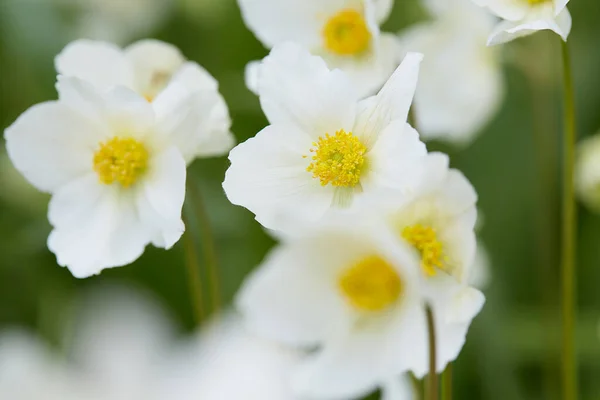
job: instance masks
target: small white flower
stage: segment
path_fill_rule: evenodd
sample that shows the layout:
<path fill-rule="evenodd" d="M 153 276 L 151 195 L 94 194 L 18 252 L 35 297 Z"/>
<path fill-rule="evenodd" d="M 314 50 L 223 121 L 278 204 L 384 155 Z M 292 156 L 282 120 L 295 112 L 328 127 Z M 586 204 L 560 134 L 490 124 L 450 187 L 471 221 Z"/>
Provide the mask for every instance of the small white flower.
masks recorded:
<path fill-rule="evenodd" d="M 578 146 L 577 158 L 575 168 L 575 185 L 577 194 L 580 200 L 590 209 L 595 212 L 600 212 L 600 134 L 582 140 Z"/>
<path fill-rule="evenodd" d="M 569 0 L 473 0 L 477 5 L 489 8 L 491 12 L 503 19 L 493 30 L 488 39 L 488 45 L 494 45 L 504 43 L 524 36 L 529 35 L 541 30 L 550 30 L 556 32 L 565 42 L 571 30 L 572 21 L 571 16 L 566 6 Z"/>
<path fill-rule="evenodd" d="M 155 40 L 142 40 L 127 47 L 123 50 L 110 43 L 86 40 L 79 40 L 69 44 L 56 58 L 55 63 L 57 72 L 62 75 L 75 77 L 88 81 L 100 89 L 105 90 L 116 85 L 122 85 L 134 90 L 153 104 L 169 102 L 174 105 L 191 109 L 198 114 L 194 126 L 190 126 L 189 135 L 181 138 L 180 149 L 188 163 L 197 157 L 221 156 L 227 153 L 234 144 L 234 138 L 230 131 L 231 122 L 225 101 L 219 93 L 217 81 L 204 69 L 195 62 L 187 61 L 177 48 L 169 44 Z M 166 112 L 177 112 L 174 109 Z"/>
<path fill-rule="evenodd" d="M 420 70 L 420 78 L 414 100 L 415 114 L 419 133 L 426 139 L 438 139 L 459 144 L 468 144 L 485 126 L 498 110 L 503 94 L 502 70 L 496 49 L 485 46 L 486 37 L 495 24 L 495 18 L 485 11 L 472 4 L 470 0 L 436 0 L 427 2 L 433 15 L 432 21 L 419 24 L 400 33 L 400 48 L 404 51 L 418 51 L 424 53 L 425 57 Z"/>
<path fill-rule="evenodd" d="M 379 33 L 379 25 L 387 19 L 393 4 L 393 0 L 238 0 L 245 23 L 268 49 L 285 42 L 295 42 L 315 55 L 322 56 L 330 68 L 339 68 L 348 74 L 361 96 L 369 95 L 379 89 L 397 65 L 398 54 L 396 40 L 392 34 Z M 252 78 L 246 82 L 251 90 L 256 91 L 256 82 Z M 246 77 L 251 77 L 255 74 L 250 70 Z M 252 69 L 257 65 L 251 63 L 248 68 Z"/>
<path fill-rule="evenodd" d="M 48 239 L 48 247 L 56 254 L 59 265 L 68 267 L 73 275 L 80 278 L 100 273 L 101 269 L 125 265 L 132 262 L 142 254 L 146 245 L 151 242 L 158 247 L 169 248 L 178 240 L 184 229 L 181 213 L 185 192 L 186 164 L 183 155 L 188 138 L 193 136 L 198 116 L 193 107 L 179 106 L 177 97 L 162 96 L 152 105 L 131 90 L 121 87 L 101 92 L 78 78 L 60 78 L 57 86 L 60 100 L 42 103 L 32 107 L 21 115 L 5 132 L 7 151 L 15 167 L 39 190 L 52 194 L 47 217 L 54 228 Z"/>
<path fill-rule="evenodd" d="M 297 238 L 281 245 L 271 253 L 263 264 L 245 283 L 237 299 L 237 304 L 251 330 L 265 337 L 292 345 L 314 350 L 298 367 L 293 376 L 293 384 L 297 394 L 313 398 L 341 398 L 365 395 L 403 372 L 410 370 L 422 377 L 428 370 L 427 327 L 423 295 L 427 296 L 434 311 L 437 339 L 439 371 L 443 370 L 447 362 L 456 358 L 464 342 L 467 329 L 473 316 L 472 302 L 457 303 L 455 299 L 464 289 L 451 276 L 423 288 L 418 254 L 384 226 L 368 225 L 354 220 L 345 224 L 323 227 L 309 236 Z"/>
<path fill-rule="evenodd" d="M 231 203 L 246 207 L 256 215 L 256 219 L 267 228 L 283 231 L 289 222 L 314 223 L 330 213 L 354 211 L 356 204 L 386 202 L 386 194 L 411 191 L 420 177 L 420 162 L 425 158 L 426 148 L 419 140 L 417 132 L 405 122 L 415 89 L 421 55 L 410 53 L 378 95 L 359 102 L 344 73 L 338 70 L 330 71 L 322 60 L 293 44 L 285 44 L 274 49 L 260 66 L 259 93 L 262 108 L 271 124 L 254 137 L 239 145 L 230 152 L 231 165 L 227 172 L 223 186 Z"/>

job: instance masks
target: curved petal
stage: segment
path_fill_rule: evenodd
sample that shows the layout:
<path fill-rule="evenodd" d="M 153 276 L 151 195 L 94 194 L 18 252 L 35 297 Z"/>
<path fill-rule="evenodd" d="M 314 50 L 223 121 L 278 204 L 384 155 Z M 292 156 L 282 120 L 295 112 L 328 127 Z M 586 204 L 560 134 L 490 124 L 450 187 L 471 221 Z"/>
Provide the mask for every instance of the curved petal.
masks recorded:
<path fill-rule="evenodd" d="M 406 374 L 398 378 L 398 377 L 390 379 L 383 384 L 382 389 L 382 400 L 417 400 L 418 398 L 415 390 L 409 376 Z"/>
<path fill-rule="evenodd" d="M 264 112 L 271 124 L 293 124 L 301 130 L 308 133 L 315 139 L 326 133 L 332 134 L 341 129 L 351 132 L 354 124 L 355 114 L 355 104 L 358 98 L 346 76 L 338 70 L 330 71 L 323 60 L 319 57 L 313 56 L 295 44 L 289 43 L 275 47 L 269 56 L 264 59 L 259 71 L 258 90 L 261 104 Z"/>
<path fill-rule="evenodd" d="M 85 39 L 81 39 L 70 43 L 55 57 L 55 66 L 58 74 L 82 79 L 88 81 L 101 89 L 116 85 L 123 85 L 129 87 L 133 87 L 133 72 L 128 62 L 121 49 L 110 43 Z"/>
<path fill-rule="evenodd" d="M 394 0 L 371 0 L 375 8 L 375 16 L 378 23 L 381 24 L 386 21 L 391 13 L 394 4 Z"/>
<path fill-rule="evenodd" d="M 108 128 L 99 126 L 76 111 L 59 102 L 47 102 L 32 107 L 20 116 L 15 123 L 5 130 L 5 135 L 8 154 L 16 168 L 35 186 L 42 191 L 52 192 L 71 181 L 92 171 L 94 151 L 98 143 L 105 138 Z"/>
<path fill-rule="evenodd" d="M 185 196 L 186 166 L 185 161 L 177 148 L 172 147 L 154 156 L 152 168 L 148 171 L 143 183 L 136 194 L 136 202 L 140 220 L 152 233 L 152 243 L 157 247 L 169 249 L 178 241 L 185 229 L 181 216 L 181 212 Z"/>
<path fill-rule="evenodd" d="M 488 39 L 488 45 L 495 45 L 504 43 L 520 37 L 526 36 L 541 30 L 551 30 L 558 34 L 565 42 L 570 32 L 572 24 L 571 15 L 566 7 L 555 19 L 549 18 L 521 21 L 517 22 L 503 21 L 496 26 Z"/>
<path fill-rule="evenodd" d="M 180 69 L 177 70 L 173 76 L 171 82 L 176 82 L 184 86 L 191 91 L 197 91 L 218 92 L 218 82 L 209 72 L 197 63 L 189 61 L 183 64 Z"/>
<path fill-rule="evenodd" d="M 566 7 L 570 0 L 553 0 L 554 4 L 554 11 L 556 16 L 558 16 Z"/>
<path fill-rule="evenodd" d="M 140 221 L 131 191 L 121 192 L 118 187 L 101 184 L 95 174 L 91 173 L 60 188 L 53 196 L 50 203 L 48 217 L 54 228 L 48 239 L 48 247 L 57 257 L 58 264 L 67 267 L 76 278 L 83 278 L 100 273 L 103 269 L 120 266 L 131 263 L 143 253 L 145 246 L 149 241 L 148 229 Z"/>
<path fill-rule="evenodd" d="M 244 73 L 244 78 L 246 86 L 252 93 L 258 95 L 258 87 L 259 73 L 261 65 L 261 61 L 252 61 L 248 63 L 247 62 Z"/>
<path fill-rule="evenodd" d="M 312 139 L 292 125 L 267 126 L 254 137 L 240 144 L 231 151 L 229 157 L 231 164 L 226 173 L 223 187 L 230 202 L 248 208 L 264 226 L 271 229 L 277 229 L 283 222 L 284 217 L 303 220 L 308 223 L 314 222 L 322 217 L 330 207 L 334 194 L 333 188 L 321 186 L 319 179 L 314 179 L 307 169 Z"/>
<path fill-rule="evenodd" d="M 530 7 L 527 1 L 517 0 L 472 0 L 478 5 L 487 7 L 495 14 L 501 18 L 510 21 L 518 21 L 524 18 Z"/>

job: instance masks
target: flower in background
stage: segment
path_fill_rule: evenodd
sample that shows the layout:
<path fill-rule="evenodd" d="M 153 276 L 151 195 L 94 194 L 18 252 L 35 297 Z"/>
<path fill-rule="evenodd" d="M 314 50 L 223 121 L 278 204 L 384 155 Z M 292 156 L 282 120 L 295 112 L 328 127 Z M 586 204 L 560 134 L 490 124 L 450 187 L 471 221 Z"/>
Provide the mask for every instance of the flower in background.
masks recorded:
<path fill-rule="evenodd" d="M 477 5 L 489 8 L 490 11 L 504 20 L 497 25 L 492 31 L 488 39 L 488 45 L 495 45 L 507 42 L 523 36 L 529 35 L 541 30 L 550 30 L 556 32 L 565 42 L 571 30 L 572 21 L 570 13 L 566 6 L 569 0 L 473 0 Z"/>
<path fill-rule="evenodd" d="M 183 155 L 188 163 L 197 157 L 224 156 L 233 146 L 235 140 L 230 131 L 231 122 L 226 104 L 218 89 L 218 83 L 209 73 L 195 62 L 187 61 L 175 46 L 156 40 L 142 40 L 127 47 L 123 50 L 110 43 L 86 40 L 79 40 L 69 44 L 56 58 L 55 63 L 57 71 L 60 75 L 73 76 L 90 82 L 99 89 L 104 90 L 116 85 L 121 85 L 136 91 L 155 107 L 167 107 L 163 112 L 177 112 L 181 107 L 198 114 L 194 126 L 186 126 L 186 135 L 180 135 L 178 144 Z"/>
<path fill-rule="evenodd" d="M 575 166 L 575 184 L 576 192 L 580 200 L 591 210 L 600 214 L 600 134 L 597 134 L 581 141 L 578 147 L 577 158 Z"/>
<path fill-rule="evenodd" d="M 234 204 L 244 206 L 255 214 L 257 220 L 267 228 L 284 231 L 289 223 L 314 223 L 331 213 L 353 211 L 359 202 L 378 203 L 386 200 L 386 193 L 409 192 L 419 178 L 420 164 L 426 154 L 426 147 L 419 141 L 418 134 L 406 121 L 416 84 L 421 55 L 410 53 L 378 94 L 359 102 L 345 74 L 338 70 L 330 71 L 321 58 L 313 56 L 293 43 L 276 47 L 261 65 L 258 90 L 262 107 L 271 124 L 254 137 L 239 145 L 230 152 L 231 165 L 227 172 L 223 186 L 230 201 Z"/>
<path fill-rule="evenodd" d="M 146 245 L 151 242 L 157 247 L 170 248 L 180 237 L 185 229 L 180 216 L 185 194 L 186 164 L 184 157 L 187 138 L 193 136 L 199 116 L 195 107 L 179 104 L 182 98 L 166 93 L 151 106 L 145 99 L 129 89 L 118 87 L 105 91 L 99 91 L 87 82 L 74 78 L 62 78 L 58 81 L 59 100 L 39 104 L 26 111 L 5 132 L 7 151 L 14 165 L 33 186 L 52 195 L 47 216 L 53 228 L 48 240 L 48 248 L 56 254 L 59 265 L 68 267 L 73 275 L 80 278 L 99 273 L 102 269 L 130 264 L 142 254 Z M 178 91 L 174 85 L 169 91 Z"/>
<path fill-rule="evenodd" d="M 387 19 L 393 5 L 394 0 L 238 0 L 244 21 L 266 48 L 271 48 L 285 42 L 295 42 L 315 55 L 323 57 L 329 67 L 342 69 L 350 78 L 361 96 L 373 94 L 386 80 L 397 65 L 397 44 L 394 35 L 379 32 L 379 25 Z M 255 72 L 256 64 L 252 62 L 249 66 L 247 85 L 251 90 L 256 91 Z"/>
<path fill-rule="evenodd" d="M 425 2 L 433 17 L 432 21 L 421 23 L 400 33 L 400 47 L 403 52 L 416 51 L 424 53 L 425 57 L 420 70 L 420 78 L 414 101 L 416 121 L 419 132 L 424 139 L 437 139 L 462 145 L 469 144 L 497 112 L 503 96 L 503 84 L 502 71 L 497 51 L 485 45 L 486 37 L 495 24 L 495 18 L 485 11 L 472 4 L 470 0 L 430 0 Z"/>

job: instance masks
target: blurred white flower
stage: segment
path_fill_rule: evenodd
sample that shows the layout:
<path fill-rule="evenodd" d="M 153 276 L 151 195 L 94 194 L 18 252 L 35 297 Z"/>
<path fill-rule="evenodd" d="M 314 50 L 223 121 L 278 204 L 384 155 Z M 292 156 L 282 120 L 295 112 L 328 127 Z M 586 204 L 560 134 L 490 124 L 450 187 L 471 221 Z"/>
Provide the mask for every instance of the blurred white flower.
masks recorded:
<path fill-rule="evenodd" d="M 470 0 L 431 0 L 426 2 L 433 16 L 433 21 L 421 23 L 400 33 L 400 47 L 403 52 L 418 51 L 425 55 L 420 72 L 420 78 L 414 100 L 416 121 L 419 132 L 424 139 L 438 139 L 462 145 L 469 144 L 497 112 L 503 96 L 503 85 L 502 70 L 497 50 L 485 45 L 486 37 L 495 24 L 495 18 L 485 11 L 472 4 Z"/>
<path fill-rule="evenodd" d="M 188 163 L 197 157 L 204 157 L 225 155 L 233 146 L 235 141 L 230 131 L 231 122 L 227 106 L 218 89 L 218 83 L 208 72 L 195 62 L 187 61 L 178 49 L 170 44 L 155 40 L 142 40 L 127 47 L 123 50 L 110 43 L 86 40 L 79 40 L 68 44 L 56 58 L 55 63 L 57 71 L 61 75 L 72 76 L 88 81 L 100 89 L 104 90 L 116 85 L 122 85 L 134 90 L 154 105 L 169 103 L 198 114 L 194 120 L 188 120 L 188 124 L 194 123 L 186 127 L 186 136 L 181 136 L 180 150 Z M 174 107 L 164 112 L 179 112 Z"/>
<path fill-rule="evenodd" d="M 73 36 L 93 39 L 106 40 L 119 43 L 124 43 L 136 37 L 145 36 L 151 33 L 167 20 L 174 6 L 174 0 L 54 0 L 59 5 L 69 7 L 69 12 L 73 17 L 72 24 Z"/>
<path fill-rule="evenodd" d="M 99 273 L 102 269 L 130 264 L 142 254 L 146 245 L 151 242 L 158 247 L 169 248 L 179 239 L 184 229 L 181 213 L 185 192 L 186 164 L 182 156 L 188 137 L 192 136 L 198 115 L 194 108 L 177 103 L 184 98 L 166 94 L 151 105 L 145 99 L 128 89 L 119 86 L 102 93 L 78 78 L 60 78 L 57 85 L 60 100 L 38 104 L 25 112 L 5 132 L 7 151 L 16 168 L 39 190 L 52 194 L 47 217 L 54 228 L 48 239 L 48 248 L 56 254 L 59 265 L 68 267 L 75 277 L 86 277 Z M 172 86 L 171 91 L 178 91 L 177 86 Z"/>
<path fill-rule="evenodd" d="M 565 42 L 571 30 L 572 21 L 570 13 L 566 6 L 569 0 L 473 0 L 477 5 L 489 8 L 490 11 L 504 20 L 497 25 L 492 31 L 488 39 L 488 45 L 495 45 L 507 42 L 523 36 L 529 35 L 541 30 L 550 30 L 556 32 Z"/>
<path fill-rule="evenodd" d="M 416 84 L 421 54 L 410 53 L 378 95 L 359 102 L 344 73 L 338 70 L 330 71 L 321 58 L 314 56 L 294 44 L 285 44 L 274 49 L 260 67 L 259 92 L 262 108 L 271 124 L 254 137 L 239 145 L 230 152 L 231 165 L 227 172 L 223 186 L 230 201 L 234 204 L 243 206 L 253 212 L 260 223 L 269 229 L 284 230 L 289 223 L 314 223 L 329 214 L 342 212 L 347 213 L 362 202 L 375 203 L 386 201 L 386 194 L 411 190 L 419 178 L 420 163 L 426 154 L 426 147 L 419 141 L 418 134 L 406 121 Z"/>
<path fill-rule="evenodd" d="M 245 23 L 254 33 L 264 46 L 270 49 L 285 42 L 295 42 L 315 55 L 322 56 L 330 68 L 338 68 L 346 72 L 362 97 L 373 94 L 386 80 L 397 65 L 398 56 L 396 39 L 393 34 L 380 33 L 379 25 L 387 19 L 393 4 L 393 0 L 238 0 Z M 247 84 L 252 91 L 257 92 L 257 82 L 253 79 L 248 79 Z M 247 77 L 252 78 L 256 74 L 249 70 Z M 258 64 L 250 63 L 248 68 L 253 69 Z"/>
<path fill-rule="evenodd" d="M 591 210 L 600 214 L 600 133 L 583 140 L 579 143 L 575 168 L 575 184 L 576 192 L 580 200 Z"/>

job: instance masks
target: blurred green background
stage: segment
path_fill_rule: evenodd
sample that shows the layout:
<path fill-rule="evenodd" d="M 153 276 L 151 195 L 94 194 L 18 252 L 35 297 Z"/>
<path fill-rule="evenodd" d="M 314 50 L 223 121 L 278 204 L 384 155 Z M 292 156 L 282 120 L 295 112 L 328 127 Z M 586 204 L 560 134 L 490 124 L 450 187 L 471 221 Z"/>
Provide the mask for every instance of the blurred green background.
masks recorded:
<path fill-rule="evenodd" d="M 558 36 L 543 32 L 502 47 L 507 96 L 498 115 L 469 147 L 459 149 L 432 142 L 429 148 L 450 153 L 453 167 L 461 169 L 479 191 L 482 220 L 480 239 L 488 251 L 491 264 L 491 281 L 485 291 L 488 303 L 473 324 L 466 345 L 455 366 L 455 396 L 459 399 L 516 400 L 520 399 L 559 399 L 560 333 L 558 251 L 560 134 L 561 130 L 561 66 Z M 48 197 L 33 190 L 12 167 L 1 144 L 0 149 L 0 328 L 18 324 L 35 330 L 58 346 L 71 302 L 84 288 L 107 281 L 128 283 L 146 288 L 157 294 L 185 330 L 193 330 L 194 321 L 188 288 L 183 240 L 169 252 L 149 247 L 143 256 L 131 266 L 104 271 L 100 276 L 78 281 L 67 270 L 56 265 L 54 256 L 45 247 L 50 227 L 45 216 Z M 99 29 L 92 33 L 125 44 L 149 36 L 176 44 L 188 58 L 198 62 L 217 78 L 233 118 L 233 131 L 240 142 L 252 136 L 267 124 L 256 97 L 245 88 L 243 77 L 245 63 L 268 54 L 242 22 L 235 0 L 132 0 L 133 14 Z M 88 22 L 80 18 L 87 2 L 95 3 L 90 15 L 98 16 L 103 6 L 120 8 L 121 1 L 0 0 L 0 127 L 5 128 L 32 104 L 56 98 L 53 58 L 69 41 L 84 35 Z M 246 274 L 255 267 L 274 243 L 246 210 L 229 204 L 220 188 L 228 162 L 224 158 L 195 161 L 189 171 L 189 179 L 200 188 L 217 242 L 220 281 L 224 299 L 230 301 Z M 582 399 L 600 399 L 600 268 L 596 268 L 600 255 L 600 218 L 579 207 L 578 276 L 579 305 L 577 339 Z M 600 129 L 600 1 L 573 0 L 569 5 L 575 23 L 570 38 L 575 74 L 579 137 L 589 136 Z M 396 0 L 393 14 L 382 30 L 395 32 L 427 17 L 416 0 Z M 190 230 L 198 242 L 203 232 L 193 224 Z M 192 211 L 198 198 L 188 197 L 187 207 Z M 206 285 L 208 277 L 205 269 L 201 271 Z M 205 285 L 205 305 L 210 301 Z"/>

